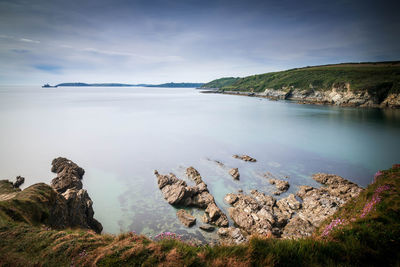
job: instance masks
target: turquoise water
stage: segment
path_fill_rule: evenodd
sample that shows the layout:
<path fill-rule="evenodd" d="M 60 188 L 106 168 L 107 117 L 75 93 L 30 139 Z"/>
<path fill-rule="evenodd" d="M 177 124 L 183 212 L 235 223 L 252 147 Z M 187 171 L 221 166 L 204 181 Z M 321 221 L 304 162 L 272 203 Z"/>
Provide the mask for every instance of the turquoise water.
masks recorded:
<path fill-rule="evenodd" d="M 370 183 L 375 172 L 400 162 L 400 112 L 396 110 L 359 109 L 295 104 L 289 102 L 237 96 L 209 94 L 200 94 L 197 89 L 64 87 L 45 89 L 37 87 L 0 87 L 0 178 L 14 178 L 17 174 L 27 177 L 26 186 L 38 182 L 50 182 L 55 175 L 50 172 L 50 161 L 57 156 L 68 157 L 87 170 L 83 182 L 94 202 L 95 216 L 102 222 L 105 232 L 135 231 L 153 236 L 164 231 L 173 231 L 186 235 L 193 235 L 200 239 L 211 239 L 213 235 L 199 231 L 201 211 L 192 210 L 199 220 L 195 227 L 187 229 L 177 221 L 174 208 L 166 203 L 157 187 L 156 179 L 152 173 L 155 168 L 161 173 L 173 172 L 183 179 L 186 166 L 194 166 L 201 173 L 220 207 L 227 208 L 223 201 L 224 194 L 242 189 L 246 192 L 254 188 L 270 194 L 274 189 L 262 175 L 267 171 L 278 177 L 287 176 L 292 187 L 284 196 L 297 190 L 296 185 L 316 185 L 309 175 L 318 172 L 335 173 L 364 186 Z M 229 167 L 238 167 L 241 175 L 240 181 L 234 181 L 225 170 L 211 160 L 219 160 Z M 232 154 L 248 154 L 258 159 L 257 163 L 247 163 L 232 158 Z"/>

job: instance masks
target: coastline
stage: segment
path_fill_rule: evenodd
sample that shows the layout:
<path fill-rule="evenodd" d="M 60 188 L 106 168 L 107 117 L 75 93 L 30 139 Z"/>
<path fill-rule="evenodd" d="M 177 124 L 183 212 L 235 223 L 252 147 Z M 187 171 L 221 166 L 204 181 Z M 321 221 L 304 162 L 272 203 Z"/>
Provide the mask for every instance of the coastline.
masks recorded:
<path fill-rule="evenodd" d="M 211 88 L 201 88 L 205 91 L 201 91 L 201 93 L 207 93 L 222 94 L 266 98 L 272 100 L 289 100 L 301 104 L 324 105 L 332 106 L 365 108 L 400 109 L 400 94 L 390 94 L 382 101 L 379 100 L 369 95 L 368 92 L 353 92 L 349 90 L 342 90 L 334 88 L 332 90 L 324 91 L 312 91 L 296 89 L 284 90 L 267 89 L 263 92 L 237 91 L 228 91 Z"/>

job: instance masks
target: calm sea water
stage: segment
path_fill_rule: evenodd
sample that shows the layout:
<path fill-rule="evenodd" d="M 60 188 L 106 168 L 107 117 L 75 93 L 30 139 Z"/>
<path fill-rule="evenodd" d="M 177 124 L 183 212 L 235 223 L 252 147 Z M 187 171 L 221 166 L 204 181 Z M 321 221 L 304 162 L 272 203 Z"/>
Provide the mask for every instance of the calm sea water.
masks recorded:
<path fill-rule="evenodd" d="M 366 187 L 371 182 L 376 171 L 400 162 L 400 111 L 392 110 L 359 109 L 295 104 L 289 102 L 227 95 L 201 94 L 197 89 L 68 87 L 43 89 L 39 87 L 0 87 L 0 178 L 14 178 L 17 174 L 26 177 L 26 186 L 38 182 L 49 183 L 55 175 L 49 171 L 52 158 L 63 156 L 72 159 L 86 170 L 83 182 L 94 202 L 95 217 L 102 222 L 105 232 L 135 231 L 153 236 L 163 231 L 172 231 L 202 239 L 210 239 L 214 236 L 199 230 L 201 211 L 192 210 L 198 218 L 197 225 L 189 229 L 182 226 L 176 218 L 175 208 L 166 203 L 158 189 L 153 170 L 157 169 L 161 173 L 173 172 L 183 179 L 186 166 L 193 166 L 198 169 L 220 207 L 226 210 L 227 205 L 223 203 L 223 195 L 242 189 L 247 192 L 254 188 L 270 194 L 274 189 L 262 175 L 267 171 L 278 177 L 287 175 L 292 188 L 282 197 L 297 190 L 297 185 L 316 185 L 310 176 L 317 172 L 335 173 Z M 234 181 L 225 170 L 209 159 L 222 161 L 227 167 L 238 167 L 241 175 L 240 181 Z M 232 154 L 250 154 L 257 159 L 258 163 L 248 163 L 233 159 Z"/>

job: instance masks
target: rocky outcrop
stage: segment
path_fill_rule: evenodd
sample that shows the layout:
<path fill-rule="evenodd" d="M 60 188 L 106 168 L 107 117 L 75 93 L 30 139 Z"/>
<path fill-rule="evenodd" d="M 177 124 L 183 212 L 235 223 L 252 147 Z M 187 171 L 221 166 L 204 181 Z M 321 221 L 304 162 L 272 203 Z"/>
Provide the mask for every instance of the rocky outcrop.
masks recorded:
<path fill-rule="evenodd" d="M 185 181 L 177 178 L 174 174 L 162 175 L 156 171 L 154 172 L 157 178 L 158 186 L 167 202 L 172 205 L 192 206 L 204 209 L 206 210 L 202 218 L 203 222 L 213 224 L 219 226 L 228 226 L 229 222 L 226 216 L 217 206 L 214 198 L 209 192 L 207 186 L 203 181 L 199 173 L 193 167 L 189 167 L 186 171 L 188 177 L 196 182 L 196 186 L 188 186 Z"/>
<path fill-rule="evenodd" d="M 65 158 L 60 157 L 53 160 L 51 171 L 57 173 L 57 177 L 52 180 L 51 187 L 61 195 L 65 201 L 66 214 L 61 217 L 66 217 L 66 224 L 71 227 L 78 227 L 91 229 L 99 233 L 102 231 L 102 225 L 94 218 L 93 203 L 86 190 L 82 189 L 82 178 L 85 173 L 83 169 L 73 162 Z M 57 205 L 64 207 L 63 200 Z M 56 206 L 54 210 L 58 210 Z M 62 211 L 57 213 L 62 213 Z"/>
<path fill-rule="evenodd" d="M 400 94 L 390 94 L 384 99 L 385 100 L 381 102 L 380 107 L 383 108 L 400 108 Z"/>
<path fill-rule="evenodd" d="M 16 180 L 13 184 L 14 189 L 15 188 L 19 188 L 25 181 L 25 178 L 20 176 L 18 176 L 17 175 Z"/>
<path fill-rule="evenodd" d="M 239 168 L 233 168 L 229 170 L 229 174 L 236 180 L 239 180 L 240 175 L 238 169 Z"/>
<path fill-rule="evenodd" d="M 73 162 L 67 159 L 62 157 L 58 157 L 52 161 L 52 167 L 51 172 L 57 173 L 57 177 L 51 181 L 51 185 L 56 191 L 60 193 L 64 193 L 67 189 L 71 189 L 73 188 L 78 190 L 82 189 L 82 183 L 81 181 L 84 174 L 84 170 Z"/>
<path fill-rule="evenodd" d="M 233 158 L 240 159 L 244 161 L 250 162 L 254 162 L 258 161 L 256 159 L 251 157 L 247 155 L 233 155 Z"/>
<path fill-rule="evenodd" d="M 176 214 L 178 218 L 181 222 L 183 224 L 187 227 L 189 227 L 193 226 L 196 222 L 196 218 L 189 213 L 183 209 L 179 209 Z"/>
<path fill-rule="evenodd" d="M 288 181 L 281 180 L 277 179 L 269 179 L 269 183 L 275 185 L 277 189 L 278 190 L 273 193 L 275 195 L 279 195 L 285 192 L 289 189 L 289 185 L 290 186 Z"/>
<path fill-rule="evenodd" d="M 300 186 L 297 196 L 303 200 L 302 204 L 293 194 L 279 200 L 260 192 L 256 190 L 251 190 L 250 195 L 242 194 L 227 194 L 223 200 L 232 206 L 229 210 L 229 214 L 236 225 L 248 234 L 259 234 L 263 235 L 287 238 L 296 238 L 310 236 L 316 227 L 318 227 L 325 219 L 331 215 L 341 206 L 360 193 L 362 189 L 356 185 L 339 176 L 327 174 L 314 174 L 313 179 L 324 185 L 320 188 L 315 188 L 307 186 Z"/>
<path fill-rule="evenodd" d="M 356 107 L 390 108 L 400 108 L 400 94 L 396 93 L 392 93 L 381 95 L 371 93 L 369 90 L 364 90 L 354 91 L 350 89 L 350 83 L 335 83 L 331 88 L 321 89 L 315 89 L 311 84 L 309 89 L 300 89 L 292 86 L 279 89 L 268 88 L 261 92 L 228 91 L 217 91 L 217 93 L 262 97 L 268 98 L 274 100 L 292 100 L 302 104 L 309 104 L 332 105 Z"/>

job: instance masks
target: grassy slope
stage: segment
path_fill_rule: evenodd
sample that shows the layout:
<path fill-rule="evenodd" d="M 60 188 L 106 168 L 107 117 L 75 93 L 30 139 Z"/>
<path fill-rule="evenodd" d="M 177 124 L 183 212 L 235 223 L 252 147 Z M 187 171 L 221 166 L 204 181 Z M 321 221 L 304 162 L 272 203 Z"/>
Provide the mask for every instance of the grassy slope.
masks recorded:
<path fill-rule="evenodd" d="M 201 86 L 203 88 L 221 88 L 223 87 L 232 85 L 235 82 L 241 78 L 228 77 L 226 78 L 222 78 L 214 80 Z"/>
<path fill-rule="evenodd" d="M 400 62 L 388 62 L 386 63 L 371 63 L 349 64 L 341 64 L 320 66 L 301 68 L 250 76 L 239 79 L 235 81 L 231 80 L 227 83 L 218 87 L 225 90 L 235 90 L 260 92 L 266 89 L 280 89 L 283 87 L 293 86 L 300 89 L 310 89 L 310 83 L 315 90 L 327 90 L 331 89 L 333 84 L 350 82 L 350 88 L 355 91 L 366 90 L 373 94 L 400 93 Z M 216 80 L 204 85 L 205 88 L 210 84 L 218 84 L 218 80 Z"/>
<path fill-rule="evenodd" d="M 310 266 L 395 266 L 400 264 L 400 196 L 400 164 L 386 171 L 357 198 L 348 203 L 322 225 L 312 238 L 297 240 L 285 240 L 271 239 L 264 237 L 253 237 L 249 243 L 235 246 L 193 246 L 174 239 L 166 239 L 156 242 L 144 237 L 131 233 L 127 233 L 116 236 L 112 235 L 100 235 L 88 230 L 66 230 L 58 231 L 49 229 L 44 225 L 33 226 L 29 224 L 16 222 L 11 219 L 0 223 L 0 265 L 7 266 L 31 266 L 37 264 L 48 266 L 79 266 L 91 265 L 95 263 L 99 266 L 153 266 L 158 264 L 165 266 Z M 365 217 L 360 217 L 366 203 L 370 203 L 377 189 L 389 185 L 389 189 L 379 194 L 381 202 L 377 203 Z M 332 220 L 337 218 L 344 219 L 344 223 L 334 229 L 325 237 L 320 237 L 325 228 Z"/>

